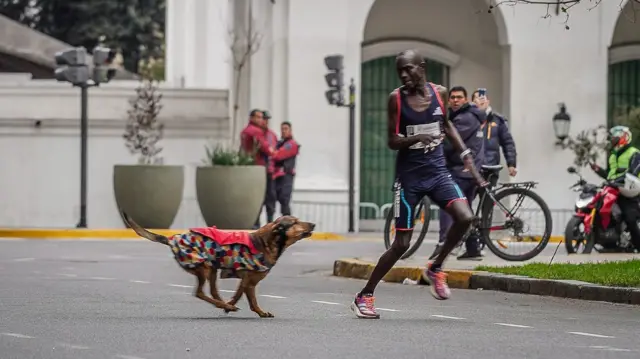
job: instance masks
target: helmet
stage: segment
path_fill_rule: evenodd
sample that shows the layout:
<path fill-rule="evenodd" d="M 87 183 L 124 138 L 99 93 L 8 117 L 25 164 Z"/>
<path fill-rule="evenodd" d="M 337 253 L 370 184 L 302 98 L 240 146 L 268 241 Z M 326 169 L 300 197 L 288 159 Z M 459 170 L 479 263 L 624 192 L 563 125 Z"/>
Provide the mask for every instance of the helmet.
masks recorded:
<path fill-rule="evenodd" d="M 627 145 L 631 143 L 632 139 L 632 132 L 628 127 L 624 126 L 613 126 L 609 131 L 609 135 L 611 143 L 614 148 L 619 148 Z"/>
<path fill-rule="evenodd" d="M 619 187 L 620 194 L 628 198 L 633 198 L 640 195 L 640 178 L 629 173 L 626 173 L 625 176 L 624 185 Z"/>

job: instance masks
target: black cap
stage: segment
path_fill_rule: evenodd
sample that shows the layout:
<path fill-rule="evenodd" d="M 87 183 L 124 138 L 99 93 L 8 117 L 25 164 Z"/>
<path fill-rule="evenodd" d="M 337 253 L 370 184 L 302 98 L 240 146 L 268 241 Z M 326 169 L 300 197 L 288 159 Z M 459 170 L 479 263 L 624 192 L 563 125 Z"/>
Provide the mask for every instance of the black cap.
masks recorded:
<path fill-rule="evenodd" d="M 270 111 L 264 110 L 263 111 L 263 118 L 268 119 L 272 118 L 271 117 L 270 113 L 268 112 Z"/>

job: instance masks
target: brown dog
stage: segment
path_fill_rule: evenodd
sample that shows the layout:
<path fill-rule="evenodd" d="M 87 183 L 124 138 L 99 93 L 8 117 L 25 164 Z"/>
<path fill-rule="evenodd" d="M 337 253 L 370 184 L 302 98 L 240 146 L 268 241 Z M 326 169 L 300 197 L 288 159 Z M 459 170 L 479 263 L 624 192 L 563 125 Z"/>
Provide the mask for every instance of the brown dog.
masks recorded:
<path fill-rule="evenodd" d="M 215 227 L 193 228 L 187 232 L 167 237 L 153 233 L 143 228 L 122 211 L 122 217 L 139 236 L 169 246 L 172 250 L 176 260 L 183 269 L 197 277 L 198 282 L 194 294 L 198 298 L 208 302 L 228 312 L 239 310 L 235 305 L 245 293 L 251 310 L 261 317 L 274 317 L 271 313 L 265 312 L 258 306 L 255 288 L 260 281 L 265 278 L 283 252 L 290 246 L 302 239 L 312 235 L 315 224 L 301 221 L 294 216 L 283 216 L 251 233 L 243 232 L 227 232 L 219 230 Z M 226 302 L 220 297 L 216 285 L 217 269 L 221 269 L 221 278 L 241 278 L 238 288 L 230 301 Z M 203 288 L 208 279 L 209 283 L 211 298 L 204 295 Z"/>

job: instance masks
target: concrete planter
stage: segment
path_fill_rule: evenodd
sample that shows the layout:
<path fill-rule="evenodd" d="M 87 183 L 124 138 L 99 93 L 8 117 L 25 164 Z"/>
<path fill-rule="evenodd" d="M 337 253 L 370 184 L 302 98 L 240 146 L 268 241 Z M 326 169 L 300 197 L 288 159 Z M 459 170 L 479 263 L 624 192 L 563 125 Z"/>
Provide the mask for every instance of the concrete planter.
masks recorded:
<path fill-rule="evenodd" d="M 198 167 L 196 173 L 196 184 L 197 198 L 202 215 L 208 226 L 216 226 L 221 229 L 251 229 L 260 212 L 262 205 L 266 188 L 266 180 L 265 167 L 256 165 L 244 166 L 215 166 Z"/>
<path fill-rule="evenodd" d="M 115 165 L 113 179 L 115 196 L 118 207 L 126 212 L 139 224 L 144 227 L 154 229 L 169 229 L 171 226 L 180 207 L 183 195 L 184 181 L 184 166 L 152 165 Z"/>

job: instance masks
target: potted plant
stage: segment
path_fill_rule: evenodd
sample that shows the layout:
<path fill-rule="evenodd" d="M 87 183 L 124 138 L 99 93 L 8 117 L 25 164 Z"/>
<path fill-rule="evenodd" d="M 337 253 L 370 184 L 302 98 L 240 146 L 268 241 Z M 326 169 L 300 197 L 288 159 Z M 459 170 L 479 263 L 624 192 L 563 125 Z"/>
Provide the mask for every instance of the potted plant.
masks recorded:
<path fill-rule="evenodd" d="M 163 164 L 163 158 L 159 156 L 162 149 L 156 145 L 163 135 L 164 124 L 157 120 L 162 107 L 161 103 L 162 95 L 158 90 L 158 83 L 149 76 L 143 76 L 140 81 L 140 85 L 136 89 L 136 96 L 129 101 L 131 107 L 128 111 L 128 118 L 123 136 L 126 146 L 133 155 L 138 154 L 138 164 L 115 165 L 113 178 L 114 190 L 117 206 L 128 213 L 134 220 L 144 227 L 162 229 L 170 228 L 179 209 L 182 200 L 184 181 L 184 170 L 183 166 Z"/>
<path fill-rule="evenodd" d="M 198 167 L 196 171 L 196 186 L 197 198 L 202 216 L 209 227 L 214 225 L 221 229 L 251 229 L 261 210 L 266 188 L 266 178 L 265 167 L 255 164 L 253 155 L 240 150 L 232 150 L 219 145 L 214 148 L 206 146 L 206 153 L 205 166 Z"/>

